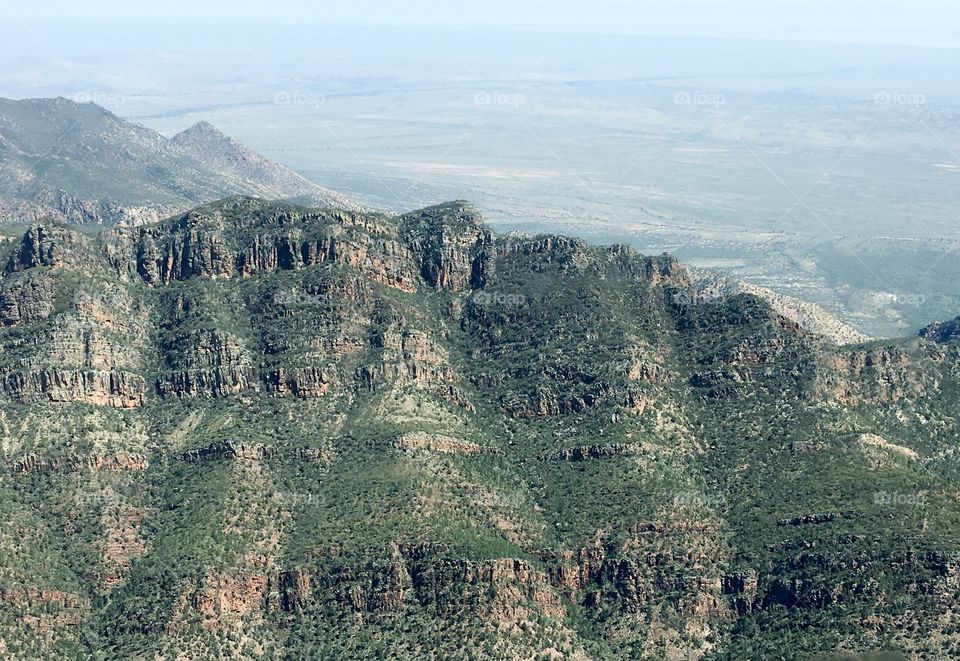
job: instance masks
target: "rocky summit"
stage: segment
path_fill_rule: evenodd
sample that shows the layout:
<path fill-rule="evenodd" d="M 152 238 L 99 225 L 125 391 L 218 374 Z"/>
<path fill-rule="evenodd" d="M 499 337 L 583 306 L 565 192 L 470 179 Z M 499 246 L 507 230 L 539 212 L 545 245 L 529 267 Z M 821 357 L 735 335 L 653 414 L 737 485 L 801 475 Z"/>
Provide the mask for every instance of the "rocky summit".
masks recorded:
<path fill-rule="evenodd" d="M 811 332 L 747 292 L 705 299 L 677 260 L 560 236 L 496 235 L 468 204 L 457 202 L 398 216 L 312 209 L 236 196 L 153 224 L 87 233 L 46 220 L 0 243 L 0 509 L 0 655 L 10 658 L 260 658 L 733 659 L 879 653 L 938 660 L 960 655 L 960 521 L 957 406 L 960 402 L 960 346 L 954 322 L 903 340 L 837 345 Z"/>
<path fill-rule="evenodd" d="M 11 100 L 0 98 L 0 225 L 24 225 L 37 218 L 54 218 L 69 222 L 112 226 L 146 224 L 232 194 L 309 200 L 314 205 L 333 208 L 359 209 L 358 205 L 339 194 L 312 183 L 291 170 L 260 155 L 203 121 L 170 139 L 140 125 L 127 122 L 94 103 L 81 104 L 63 98 Z"/>

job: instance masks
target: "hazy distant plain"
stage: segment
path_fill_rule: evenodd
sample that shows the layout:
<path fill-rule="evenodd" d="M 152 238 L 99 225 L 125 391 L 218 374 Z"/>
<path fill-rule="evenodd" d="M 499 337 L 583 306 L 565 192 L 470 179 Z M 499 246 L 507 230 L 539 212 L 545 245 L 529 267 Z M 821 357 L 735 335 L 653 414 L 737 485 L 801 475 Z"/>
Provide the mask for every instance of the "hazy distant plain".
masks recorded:
<path fill-rule="evenodd" d="M 469 199 L 500 229 L 571 233 L 602 241 L 626 241 L 647 252 L 671 251 L 692 264 L 721 268 L 765 286 L 818 302 L 875 336 L 910 332 L 923 323 L 960 313 L 960 224 L 960 92 L 955 84 L 960 58 L 956 51 L 775 42 L 515 33 L 304 29 L 285 32 L 237 33 L 223 43 L 203 46 L 216 54 L 191 59 L 189 51 L 163 61 L 120 61 L 108 51 L 97 51 L 99 80 L 75 82 L 75 94 L 170 135 L 203 118 L 264 154 L 372 207 L 403 210 L 451 199 Z M 151 72 L 149 82 L 137 77 L 140 70 Z M 133 45 L 112 44 L 117 53 Z"/>

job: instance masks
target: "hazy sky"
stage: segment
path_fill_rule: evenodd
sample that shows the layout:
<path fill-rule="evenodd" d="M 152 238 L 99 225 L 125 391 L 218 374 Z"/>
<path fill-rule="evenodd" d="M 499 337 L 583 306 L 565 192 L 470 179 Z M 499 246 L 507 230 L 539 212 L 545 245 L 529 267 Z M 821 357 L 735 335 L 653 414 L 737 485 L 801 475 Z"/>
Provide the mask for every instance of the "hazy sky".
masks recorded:
<path fill-rule="evenodd" d="M 49 18 L 180 20 L 187 22 L 201 19 L 403 26 L 530 29 L 577 31 L 603 31 L 744 37 L 802 38 L 865 43 L 891 43 L 925 45 L 960 45 L 960 3 L 952 0 L 680 0 L 645 2 L 641 0 L 484 0 L 480 2 L 459 2 L 455 0 L 345 0 L 337 2 L 319 2 L 308 0 L 212 0 L 168 0 L 152 3 L 111 0 L 80 2 L 73 0 L 2 0 L 0 11 L 31 24 Z"/>

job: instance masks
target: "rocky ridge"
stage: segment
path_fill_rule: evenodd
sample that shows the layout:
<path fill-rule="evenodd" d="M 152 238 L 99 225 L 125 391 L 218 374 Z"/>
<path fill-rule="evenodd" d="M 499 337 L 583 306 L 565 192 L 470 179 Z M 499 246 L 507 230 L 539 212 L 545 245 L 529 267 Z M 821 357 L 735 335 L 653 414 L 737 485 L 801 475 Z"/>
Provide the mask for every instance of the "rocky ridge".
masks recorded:
<path fill-rule="evenodd" d="M 56 223 L 40 222 L 0 248 L 0 493 L 7 522 L 0 543 L 0 644 L 18 659 L 112 649 L 118 655 L 350 658 L 472 654 L 488 658 L 734 658 L 795 648 L 800 655 L 884 649 L 932 659 L 956 652 L 958 566 L 955 449 L 960 346 L 939 326 L 917 338 L 832 346 L 750 293 L 700 301 L 688 273 L 676 260 L 557 236 L 497 236 L 470 205 L 459 201 L 398 216 L 307 208 L 236 196 L 150 225 L 84 233 Z M 902 630 L 904 608 L 912 613 L 913 630 Z"/>

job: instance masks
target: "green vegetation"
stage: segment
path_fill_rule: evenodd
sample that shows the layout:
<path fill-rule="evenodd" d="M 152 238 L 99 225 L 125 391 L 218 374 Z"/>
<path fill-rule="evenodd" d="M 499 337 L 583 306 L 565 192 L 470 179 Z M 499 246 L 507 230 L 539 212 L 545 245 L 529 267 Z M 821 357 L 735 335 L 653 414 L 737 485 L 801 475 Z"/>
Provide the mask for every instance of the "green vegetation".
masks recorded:
<path fill-rule="evenodd" d="M 959 518 L 956 409 L 960 396 L 960 345 L 921 339 L 834 348 L 800 331 L 751 295 L 693 304 L 685 273 L 669 256 L 650 258 L 560 237 L 494 237 L 469 207 L 457 202 L 396 219 L 324 212 L 235 198 L 153 227 L 84 236 L 50 227 L 40 251 L 12 248 L 0 280 L 0 439 L 4 453 L 0 489 L 0 642 L 15 657 L 135 658 L 149 656 L 331 658 L 796 658 L 877 650 L 932 659 L 956 654 L 960 633 L 955 609 Z"/>

